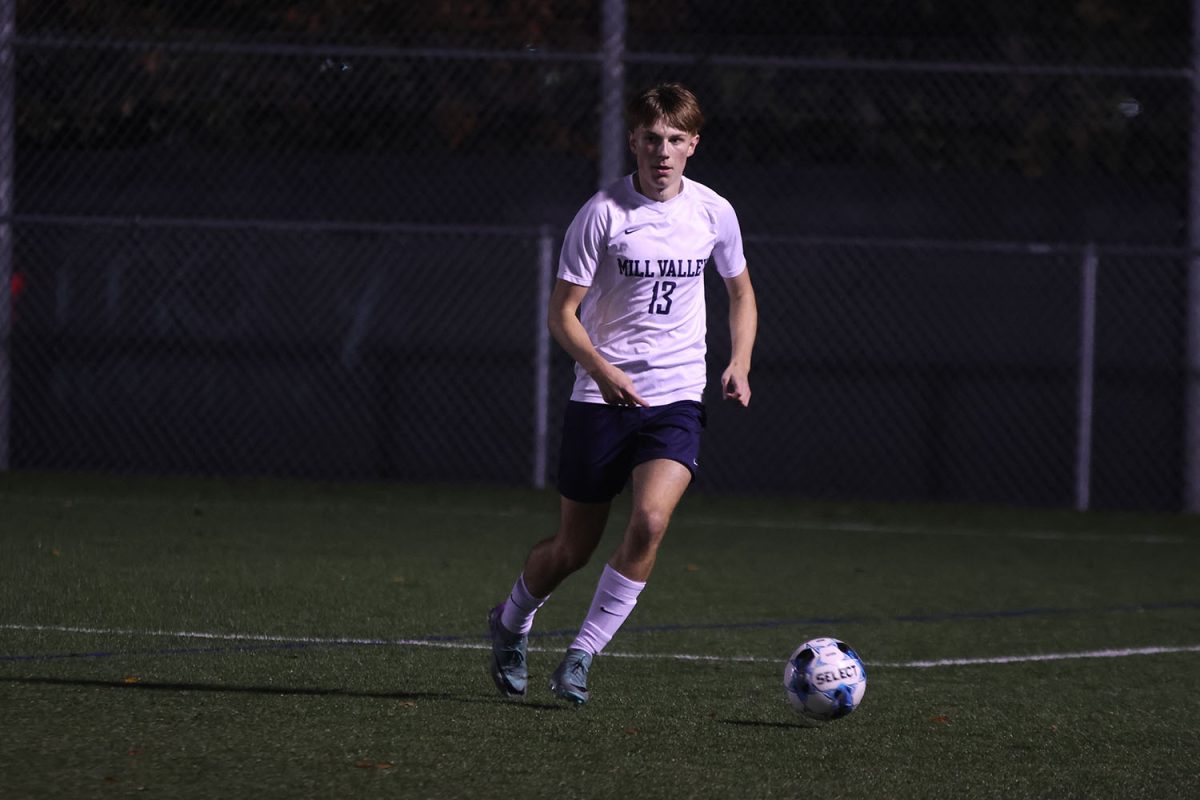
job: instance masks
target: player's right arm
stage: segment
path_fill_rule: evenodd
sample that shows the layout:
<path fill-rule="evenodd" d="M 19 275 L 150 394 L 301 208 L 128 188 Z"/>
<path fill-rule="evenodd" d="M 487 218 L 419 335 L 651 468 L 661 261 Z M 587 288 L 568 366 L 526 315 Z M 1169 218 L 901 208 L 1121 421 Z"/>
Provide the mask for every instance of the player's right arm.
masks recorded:
<path fill-rule="evenodd" d="M 606 403 L 616 405 L 633 405 L 650 406 L 636 392 L 633 382 L 626 373 L 603 358 L 592 343 L 577 314 L 588 287 L 557 279 L 549 304 L 548 325 L 551 334 L 560 345 L 596 382 Z"/>

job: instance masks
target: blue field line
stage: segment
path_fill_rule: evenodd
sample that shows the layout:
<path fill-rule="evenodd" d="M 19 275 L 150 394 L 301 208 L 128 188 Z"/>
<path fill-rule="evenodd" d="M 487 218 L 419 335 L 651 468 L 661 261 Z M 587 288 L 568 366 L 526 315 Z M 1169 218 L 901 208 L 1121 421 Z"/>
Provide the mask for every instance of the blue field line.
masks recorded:
<path fill-rule="evenodd" d="M 661 633 L 690 631 L 762 629 L 811 625 L 860 624 L 876 620 L 866 617 L 816 617 L 792 619 L 751 621 L 726 623 L 678 623 L 640 626 L 636 625 L 626 625 L 621 628 L 621 633 Z M 530 631 L 529 638 L 574 636 L 579 629 L 559 629 L 546 631 Z"/>
<path fill-rule="evenodd" d="M 1149 611 L 1176 610 L 1193 610 L 1200 609 L 1200 602 L 1192 601 L 1143 604 L 1139 605 L 1120 605 L 1090 609 L 1039 607 L 1023 609 L 971 612 L 944 612 L 929 614 L 919 614 L 899 615 L 892 617 L 892 621 L 901 622 L 934 622 L 979 619 L 994 619 L 1036 617 L 1043 616 L 1047 617 L 1090 613 L 1101 614 L 1124 613 L 1139 613 Z"/>
<path fill-rule="evenodd" d="M 655 633 L 710 630 L 742 630 L 823 625 L 845 625 L 879 623 L 884 621 L 918 623 L 1016 618 L 1027 618 L 1090 614 L 1135 613 L 1151 611 L 1200 609 L 1200 600 L 1179 602 L 1113 606 L 1097 608 L 1070 608 L 1036 607 L 1019 609 L 896 615 L 891 617 L 852 616 L 799 618 L 722 623 L 680 623 L 642 626 L 628 625 L 621 628 L 621 633 Z M 563 629 L 531 633 L 530 637 L 553 637 L 574 635 L 578 631 Z"/>

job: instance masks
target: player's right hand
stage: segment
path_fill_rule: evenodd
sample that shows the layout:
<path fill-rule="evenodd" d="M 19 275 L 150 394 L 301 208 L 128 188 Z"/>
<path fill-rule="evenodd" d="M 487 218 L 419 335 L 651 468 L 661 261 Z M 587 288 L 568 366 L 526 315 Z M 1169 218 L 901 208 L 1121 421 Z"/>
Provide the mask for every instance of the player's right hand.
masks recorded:
<path fill-rule="evenodd" d="M 627 374 L 611 364 L 591 375 L 596 381 L 606 404 L 627 407 L 639 406 L 646 407 L 651 406 L 637 392 L 632 381 Z"/>

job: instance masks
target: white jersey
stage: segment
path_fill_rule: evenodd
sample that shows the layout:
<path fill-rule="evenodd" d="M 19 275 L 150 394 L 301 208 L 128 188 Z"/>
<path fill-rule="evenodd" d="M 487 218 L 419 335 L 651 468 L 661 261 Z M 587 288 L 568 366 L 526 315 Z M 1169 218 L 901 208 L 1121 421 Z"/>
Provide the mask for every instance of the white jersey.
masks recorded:
<path fill-rule="evenodd" d="M 740 226 L 731 204 L 706 186 L 683 178 L 680 193 L 663 203 L 637 193 L 630 174 L 597 193 L 580 209 L 566 233 L 557 276 L 564 281 L 590 287 L 581 305 L 580 319 L 594 346 L 605 359 L 629 375 L 638 394 L 653 406 L 684 400 L 701 400 L 706 380 L 706 313 L 704 293 L 704 269 L 714 266 L 723 278 L 737 277 L 746 267 Z M 605 402 L 595 381 L 577 364 L 572 400 L 601 403 Z"/>

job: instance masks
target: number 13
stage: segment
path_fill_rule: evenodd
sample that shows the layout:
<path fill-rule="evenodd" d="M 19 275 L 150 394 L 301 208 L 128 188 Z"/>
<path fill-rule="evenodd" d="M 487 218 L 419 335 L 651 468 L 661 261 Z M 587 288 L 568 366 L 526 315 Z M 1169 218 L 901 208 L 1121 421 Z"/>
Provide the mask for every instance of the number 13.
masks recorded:
<path fill-rule="evenodd" d="M 666 315 L 670 313 L 672 302 L 671 295 L 676 287 L 676 283 L 672 281 L 656 281 L 653 288 L 653 294 L 649 306 L 648 313 L 655 314 Z"/>

